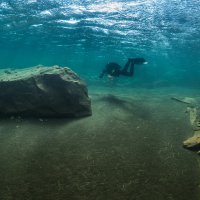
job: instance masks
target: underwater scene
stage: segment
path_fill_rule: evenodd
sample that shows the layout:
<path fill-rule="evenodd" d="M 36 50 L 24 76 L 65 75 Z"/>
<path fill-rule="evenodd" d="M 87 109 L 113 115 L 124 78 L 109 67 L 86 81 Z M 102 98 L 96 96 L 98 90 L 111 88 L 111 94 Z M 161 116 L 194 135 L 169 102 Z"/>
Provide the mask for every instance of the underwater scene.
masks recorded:
<path fill-rule="evenodd" d="M 200 0 L 194 0 L 8 0 L 0 0 L 0 163 L 0 200 L 189 200 L 200 200 L 200 195 L 200 9 Z"/>

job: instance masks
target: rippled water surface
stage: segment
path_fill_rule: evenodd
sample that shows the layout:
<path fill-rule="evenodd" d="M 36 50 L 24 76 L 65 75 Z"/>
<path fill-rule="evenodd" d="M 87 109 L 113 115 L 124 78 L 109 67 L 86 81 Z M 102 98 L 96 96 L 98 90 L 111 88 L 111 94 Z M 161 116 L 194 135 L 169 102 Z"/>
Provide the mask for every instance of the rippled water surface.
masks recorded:
<path fill-rule="evenodd" d="M 0 41 L 1 45 L 0 54 L 0 66 L 4 67 L 13 66 L 17 67 L 26 66 L 30 66 L 41 63 L 46 65 L 57 64 L 70 66 L 76 70 L 84 69 L 90 72 L 99 70 L 105 62 L 112 60 L 124 63 L 128 57 L 137 56 L 143 56 L 150 62 L 150 66 L 155 70 L 162 68 L 174 68 L 179 69 L 179 73 L 188 70 L 199 72 L 200 58 L 199 60 L 200 30 L 200 2 L 196 0 L 191 1 L 187 0 L 125 0 L 109 0 L 105 1 L 101 0 L 44 0 L 0 0 Z"/>

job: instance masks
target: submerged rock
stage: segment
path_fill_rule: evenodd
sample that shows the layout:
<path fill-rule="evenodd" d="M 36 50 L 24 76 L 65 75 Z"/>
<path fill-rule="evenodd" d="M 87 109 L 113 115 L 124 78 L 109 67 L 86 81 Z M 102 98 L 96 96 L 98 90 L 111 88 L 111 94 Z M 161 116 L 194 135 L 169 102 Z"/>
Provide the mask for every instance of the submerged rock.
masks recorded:
<path fill-rule="evenodd" d="M 199 112 L 200 114 L 198 107 L 188 107 L 187 110 L 188 114 L 189 112 L 190 123 L 192 127 L 194 132 L 194 136 L 193 136 L 189 138 L 183 142 L 183 147 L 187 149 L 195 151 L 199 154 L 200 150 L 200 117 Z"/>
<path fill-rule="evenodd" d="M 49 67 L 38 66 L 30 68 L 22 69 L 10 74 L 0 73 L 0 117 L 9 116 L 15 116 L 46 117 L 79 117 L 91 115 L 91 102 L 88 96 L 87 88 L 85 84 L 73 71 L 66 67 L 62 68 L 58 66 Z"/>
<path fill-rule="evenodd" d="M 173 97 L 171 99 L 181 103 L 187 104 L 188 106 L 186 111 L 189 115 L 189 118 L 192 129 L 193 129 L 194 135 L 183 142 L 183 147 L 190 150 L 197 152 L 200 156 L 200 114 L 199 103 L 196 99 L 188 97 L 181 98 Z"/>
<path fill-rule="evenodd" d="M 183 142 L 183 147 L 191 150 L 199 152 L 200 150 L 200 131 L 196 131 L 196 132 L 193 137 L 188 138 L 188 139 Z"/>

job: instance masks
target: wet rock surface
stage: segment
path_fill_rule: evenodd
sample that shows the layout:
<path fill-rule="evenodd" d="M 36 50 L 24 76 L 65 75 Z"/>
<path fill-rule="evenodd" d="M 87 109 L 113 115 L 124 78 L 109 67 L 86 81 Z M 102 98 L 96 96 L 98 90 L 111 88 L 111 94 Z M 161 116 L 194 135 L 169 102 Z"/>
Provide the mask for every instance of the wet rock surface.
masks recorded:
<path fill-rule="evenodd" d="M 183 142 L 183 147 L 184 147 L 191 150 L 196 151 L 197 151 L 198 154 L 200 154 L 200 132 L 198 131 L 197 130 L 193 137 L 188 138 L 188 139 Z"/>
<path fill-rule="evenodd" d="M 79 117 L 91 115 L 91 102 L 88 96 L 88 91 L 85 83 L 79 78 L 77 74 L 70 69 L 66 67 L 53 66 L 51 67 L 38 66 L 30 68 L 15 70 L 2 70 L 0 73 L 0 117 L 11 116 L 17 116 L 40 117 Z"/>
<path fill-rule="evenodd" d="M 183 142 L 183 147 L 197 152 L 199 155 L 200 153 L 200 116 L 199 112 L 200 114 L 198 107 L 190 107 L 186 109 L 189 114 L 190 121 L 194 134 L 194 135 Z"/>
<path fill-rule="evenodd" d="M 189 120 L 193 131 L 193 136 L 187 139 L 183 142 L 183 147 L 190 150 L 197 152 L 199 155 L 200 153 L 200 116 L 199 101 L 200 100 L 189 97 L 180 98 L 172 97 L 171 99 L 181 103 L 187 104 L 187 107 L 186 112 L 187 112 L 189 116 Z"/>

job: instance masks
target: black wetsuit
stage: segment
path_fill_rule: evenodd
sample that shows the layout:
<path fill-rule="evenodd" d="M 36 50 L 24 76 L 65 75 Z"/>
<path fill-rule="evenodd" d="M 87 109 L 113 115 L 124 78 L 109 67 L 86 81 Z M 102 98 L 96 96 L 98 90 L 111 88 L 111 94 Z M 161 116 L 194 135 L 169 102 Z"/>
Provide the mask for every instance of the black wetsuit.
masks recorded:
<path fill-rule="evenodd" d="M 104 75 L 107 74 L 113 77 L 119 77 L 120 75 L 127 76 L 133 76 L 134 74 L 134 64 L 142 64 L 146 61 L 145 60 L 144 58 L 136 58 L 134 59 L 128 59 L 128 60 L 123 69 L 120 68 L 122 67 L 118 64 L 113 62 L 112 63 L 108 63 L 103 70 L 99 77 L 102 78 L 103 78 Z M 130 70 L 129 68 L 130 66 Z"/>

